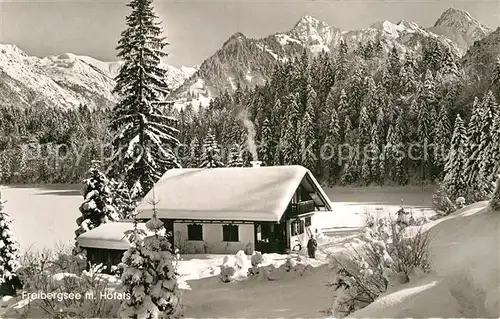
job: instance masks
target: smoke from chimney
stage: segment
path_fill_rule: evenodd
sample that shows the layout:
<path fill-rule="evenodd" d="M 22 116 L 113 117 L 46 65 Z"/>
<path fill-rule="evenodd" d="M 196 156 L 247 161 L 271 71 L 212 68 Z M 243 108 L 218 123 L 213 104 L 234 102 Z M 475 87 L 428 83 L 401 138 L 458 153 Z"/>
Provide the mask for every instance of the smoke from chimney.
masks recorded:
<path fill-rule="evenodd" d="M 256 134 L 255 127 L 253 123 L 249 118 L 248 112 L 246 110 L 242 110 L 239 114 L 239 118 L 242 120 L 243 124 L 247 130 L 247 141 L 246 141 L 248 151 L 251 153 L 253 161 L 258 161 L 257 147 L 255 142 L 255 138 Z"/>

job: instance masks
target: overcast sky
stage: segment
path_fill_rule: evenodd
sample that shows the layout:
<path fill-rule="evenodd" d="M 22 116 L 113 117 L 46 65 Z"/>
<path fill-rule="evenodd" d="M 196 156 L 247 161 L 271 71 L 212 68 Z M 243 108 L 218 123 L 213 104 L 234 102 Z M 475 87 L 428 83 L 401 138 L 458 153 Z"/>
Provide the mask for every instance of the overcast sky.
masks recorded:
<path fill-rule="evenodd" d="M 175 66 L 199 64 L 207 57 L 215 52 L 230 35 L 238 31 L 249 37 L 263 37 L 276 32 L 288 30 L 304 15 L 310 15 L 342 29 L 348 30 L 368 27 L 375 22 L 382 20 L 397 22 L 402 19 L 415 22 L 423 26 L 431 26 L 447 8 L 452 7 L 465 10 L 485 25 L 495 29 L 500 25 L 499 0 L 464 0 L 460 1 L 442 0 L 422 0 L 418 1 L 404 0 L 311 0 L 272 0 L 268 1 L 242 0 L 155 0 L 156 9 L 163 22 L 165 33 L 171 45 L 167 47 L 168 63 Z M 70 52 L 82 55 L 88 55 L 104 61 L 116 60 L 115 48 L 121 32 L 125 28 L 124 19 L 129 10 L 124 4 L 128 1 L 114 0 L 99 1 L 95 0 L 80 1 L 0 0 L 0 43 L 16 44 L 30 55 L 43 56 Z"/>

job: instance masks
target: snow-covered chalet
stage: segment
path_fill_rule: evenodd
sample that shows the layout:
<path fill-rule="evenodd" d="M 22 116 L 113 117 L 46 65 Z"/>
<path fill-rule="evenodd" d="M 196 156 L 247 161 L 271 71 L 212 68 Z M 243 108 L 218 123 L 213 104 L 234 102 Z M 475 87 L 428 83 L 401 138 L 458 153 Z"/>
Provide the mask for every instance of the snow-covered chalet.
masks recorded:
<path fill-rule="evenodd" d="M 315 212 L 321 210 L 331 211 L 331 203 L 327 195 L 309 170 L 301 166 L 273 166 L 265 167 L 255 166 L 242 168 L 182 169 L 172 169 L 167 172 L 138 206 L 138 219 L 144 222 L 151 218 L 153 211 L 152 199 L 154 194 L 158 218 L 162 220 L 169 233 L 172 245 L 182 253 L 232 254 L 242 250 L 250 254 L 254 251 L 282 253 L 305 245 L 310 235 L 316 232 Z M 102 225 L 81 235 L 78 240 L 80 246 L 87 249 L 87 256 L 90 262 L 103 262 L 107 264 L 116 264 L 129 245 L 122 232 L 133 227 L 130 221 Z"/>

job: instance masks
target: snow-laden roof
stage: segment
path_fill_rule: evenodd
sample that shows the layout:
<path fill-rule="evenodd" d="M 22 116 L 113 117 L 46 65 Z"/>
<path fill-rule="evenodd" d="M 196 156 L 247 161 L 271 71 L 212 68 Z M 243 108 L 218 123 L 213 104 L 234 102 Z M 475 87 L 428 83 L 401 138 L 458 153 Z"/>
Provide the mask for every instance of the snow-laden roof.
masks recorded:
<path fill-rule="evenodd" d="M 331 210 L 331 203 L 324 191 L 309 170 L 301 166 L 270 166 L 268 167 L 222 168 L 200 169 L 172 169 L 166 172 L 144 199 L 138 206 L 139 218 L 149 218 L 152 214 L 152 205 L 153 191 L 159 218 L 209 220 L 250 221 L 279 221 L 291 200 L 296 189 L 301 183 L 308 191 L 317 193 L 316 203 Z"/>
<path fill-rule="evenodd" d="M 122 221 L 118 222 L 115 222 L 103 224 L 98 227 L 84 233 L 77 238 L 77 241 L 80 247 L 89 248 L 97 248 L 112 249 L 125 250 L 130 247 L 130 243 L 126 237 L 125 239 L 125 232 L 134 228 L 133 223 L 129 221 Z M 138 228 L 150 233 L 146 228 L 144 223 L 138 223 Z"/>

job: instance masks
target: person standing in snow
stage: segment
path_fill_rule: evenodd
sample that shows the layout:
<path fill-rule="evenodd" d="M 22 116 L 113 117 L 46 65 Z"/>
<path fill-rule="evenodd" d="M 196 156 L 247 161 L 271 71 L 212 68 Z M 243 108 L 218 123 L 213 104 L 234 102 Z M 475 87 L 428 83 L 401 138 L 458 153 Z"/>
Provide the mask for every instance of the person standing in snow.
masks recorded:
<path fill-rule="evenodd" d="M 315 255 L 318 244 L 316 239 L 314 235 L 311 235 L 311 236 L 307 244 L 307 250 L 309 258 L 311 258 L 315 259 Z"/>

